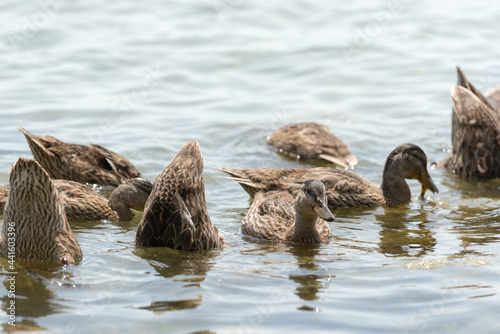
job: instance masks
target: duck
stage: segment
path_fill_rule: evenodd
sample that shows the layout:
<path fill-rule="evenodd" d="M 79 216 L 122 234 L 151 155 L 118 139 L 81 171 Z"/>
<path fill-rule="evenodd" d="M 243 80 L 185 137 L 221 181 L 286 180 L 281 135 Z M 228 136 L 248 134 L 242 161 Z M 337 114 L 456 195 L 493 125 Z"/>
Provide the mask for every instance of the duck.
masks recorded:
<path fill-rule="evenodd" d="M 441 163 L 436 164 L 440 167 L 444 167 L 455 174 L 470 179 L 491 179 L 500 177 L 500 120 L 499 116 L 500 96 L 500 86 L 487 92 L 485 96 L 468 81 L 461 69 L 457 65 L 457 85 L 451 88 L 452 106 L 452 151 L 450 156 Z"/>
<path fill-rule="evenodd" d="M 152 191 L 146 202 L 143 215 L 136 232 L 135 245 L 143 247 L 167 247 L 179 250 L 192 251 L 199 251 L 220 249 L 224 247 L 224 237 L 212 223 L 207 211 L 203 178 L 203 157 L 198 142 L 186 142 L 162 172 L 154 179 Z"/>
<path fill-rule="evenodd" d="M 417 145 L 407 143 L 398 146 L 389 155 L 384 166 L 382 183 L 380 187 L 350 171 L 327 167 L 320 167 L 309 169 L 252 168 L 243 169 L 221 168 L 220 170 L 230 175 L 230 178 L 237 182 L 252 196 L 261 191 L 284 190 L 296 195 L 304 181 L 311 179 L 320 180 L 325 184 L 328 204 L 331 209 L 351 207 L 363 207 L 392 206 L 406 204 L 411 201 L 411 191 L 405 179 L 417 179 L 422 185 L 420 197 L 423 199 L 427 189 L 437 194 L 438 190 L 427 169 L 427 158 L 423 150 Z"/>
<path fill-rule="evenodd" d="M 24 134 L 34 157 L 44 168 L 53 179 L 64 179 L 82 183 L 98 184 L 106 186 L 111 186 L 118 187 L 120 184 L 128 179 L 141 177 L 140 173 L 134 165 L 126 159 L 116 153 L 101 146 L 93 144 L 89 146 L 67 143 L 61 141 L 51 136 L 42 136 L 34 135 L 20 126 L 18 129 Z"/>
<path fill-rule="evenodd" d="M 286 125 L 280 128 L 267 137 L 268 144 L 276 148 L 278 152 L 282 153 L 298 160 L 314 163 L 321 162 L 333 163 L 345 168 L 352 168 L 357 165 L 357 159 L 351 152 L 348 146 L 338 137 L 333 134 L 327 126 L 317 123 L 309 122 L 311 123 L 298 123 Z"/>
<path fill-rule="evenodd" d="M 99 220 L 122 221 L 129 221 L 135 216 L 131 209 L 140 211 L 144 211 L 144 205 L 152 189 L 152 182 L 148 180 L 140 178 L 134 178 L 125 181 L 118 187 L 113 190 L 108 200 L 100 194 L 87 186 L 77 182 L 57 179 L 53 181 L 64 207 L 67 218 L 71 221 L 95 221 Z M 4 206 L 8 196 L 9 185 L 0 186 L 0 214 L 3 214 Z"/>
<path fill-rule="evenodd" d="M 57 262 L 63 265 L 72 264 L 82 259 L 82 251 L 64 213 L 64 208 L 52 179 L 39 163 L 31 159 L 19 158 L 10 171 L 9 183 L 10 187 L 7 201 L 5 206 L 3 227 L 0 238 L 0 256 L 9 258 L 12 254 L 18 259 L 49 261 Z"/>
<path fill-rule="evenodd" d="M 332 222 L 335 218 L 328 208 L 325 187 L 320 180 L 306 180 L 301 186 L 294 200 L 291 194 L 286 191 L 257 192 L 251 206 L 242 222 L 242 233 L 255 238 L 278 242 L 308 245 L 315 245 L 329 242 L 332 236 L 331 230 L 326 221 Z"/>

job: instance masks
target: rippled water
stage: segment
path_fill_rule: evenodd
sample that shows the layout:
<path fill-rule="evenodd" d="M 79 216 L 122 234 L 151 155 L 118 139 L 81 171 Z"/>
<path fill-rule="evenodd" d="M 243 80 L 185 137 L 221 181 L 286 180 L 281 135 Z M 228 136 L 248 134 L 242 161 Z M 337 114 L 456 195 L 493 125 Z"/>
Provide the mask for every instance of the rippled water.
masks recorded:
<path fill-rule="evenodd" d="M 265 143 L 265 137 L 284 123 L 313 120 L 326 124 L 348 143 L 360 162 L 355 172 L 378 184 L 387 154 L 403 141 L 421 145 L 431 162 L 445 159 L 450 141 L 450 88 L 455 82 L 455 65 L 459 64 L 481 92 L 500 83 L 498 36 L 500 5 L 492 1 L 299 1 L 263 2 L 244 0 L 164 1 L 79 1 L 53 0 L 16 2 L 12 0 L 0 2 L 0 184 L 7 184 L 10 167 L 19 156 L 32 156 L 17 124 L 36 134 L 48 134 L 69 142 L 102 144 L 131 160 L 147 178 L 154 178 L 187 140 L 199 140 L 205 159 L 205 184 L 209 212 L 215 225 L 224 233 L 228 246 L 220 252 L 184 253 L 167 249 L 135 249 L 133 240 L 140 215 L 129 223 L 71 223 L 85 256 L 79 264 L 66 269 L 41 267 L 17 261 L 16 325 L 70 333 L 180 332 L 254 333 L 327 332 L 385 333 L 498 333 L 500 325 L 496 320 L 500 310 L 499 289 L 500 181 L 466 182 L 439 168 L 430 171 L 440 191 L 425 202 L 416 199 L 406 207 L 338 210 L 331 243 L 313 248 L 270 244 L 243 237 L 239 225 L 249 206 L 249 196 L 235 183 L 224 178 L 218 167 L 298 167 L 299 162 L 281 159 Z M 1 309 L 7 314 L 9 282 L 3 280 Z M 412 194 L 419 195 L 419 185 L 411 181 Z M 4 273 L 9 269 L 5 260 L 0 261 Z M 3 316 L 4 330 L 12 330 Z"/>

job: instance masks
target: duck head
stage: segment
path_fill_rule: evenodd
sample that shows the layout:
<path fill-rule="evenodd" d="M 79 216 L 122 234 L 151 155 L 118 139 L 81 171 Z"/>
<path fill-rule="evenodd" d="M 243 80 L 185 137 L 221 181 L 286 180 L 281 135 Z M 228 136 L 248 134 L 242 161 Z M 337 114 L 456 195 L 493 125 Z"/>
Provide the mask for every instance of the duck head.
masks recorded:
<path fill-rule="evenodd" d="M 384 169 L 384 183 L 389 184 L 398 178 L 409 179 L 416 179 L 421 183 L 422 187 L 420 197 L 423 198 L 427 190 L 430 190 L 434 193 L 440 192 L 434 183 L 427 169 L 427 158 L 425 153 L 419 146 L 412 144 L 402 144 L 392 151 L 387 160 Z"/>
<path fill-rule="evenodd" d="M 318 216 L 327 221 L 333 221 L 335 217 L 328 208 L 325 187 L 321 181 L 315 180 L 308 180 L 303 183 L 299 192 L 297 195 L 295 203 L 295 209 L 297 213 L 308 216 Z"/>

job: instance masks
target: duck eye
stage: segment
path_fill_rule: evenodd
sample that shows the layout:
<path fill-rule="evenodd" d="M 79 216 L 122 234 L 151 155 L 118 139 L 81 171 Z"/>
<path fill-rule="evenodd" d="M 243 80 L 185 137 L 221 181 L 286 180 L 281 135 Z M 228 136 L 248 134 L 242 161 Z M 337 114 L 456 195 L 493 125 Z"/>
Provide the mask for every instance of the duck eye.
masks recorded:
<path fill-rule="evenodd" d="M 318 206 L 321 208 L 323 208 L 323 204 L 320 200 L 320 202 L 318 202 Z"/>

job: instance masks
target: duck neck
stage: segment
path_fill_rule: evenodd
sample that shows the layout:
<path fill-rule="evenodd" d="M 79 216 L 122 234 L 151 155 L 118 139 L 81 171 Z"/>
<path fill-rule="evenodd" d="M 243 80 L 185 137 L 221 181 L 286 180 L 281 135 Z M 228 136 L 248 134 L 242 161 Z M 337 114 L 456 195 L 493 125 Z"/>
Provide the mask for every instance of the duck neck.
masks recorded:
<path fill-rule="evenodd" d="M 392 175 L 388 176 L 384 171 L 383 180 L 381 187 L 382 192 L 385 199 L 386 205 L 396 205 L 409 203 L 411 200 L 411 192 L 409 187 L 404 178 L 400 176 Z"/>
<path fill-rule="evenodd" d="M 321 239 L 318 231 L 316 225 L 318 218 L 318 214 L 309 214 L 301 213 L 296 207 L 295 224 L 291 227 L 287 237 L 287 241 L 294 243 L 303 244 L 317 244 L 321 243 Z"/>

